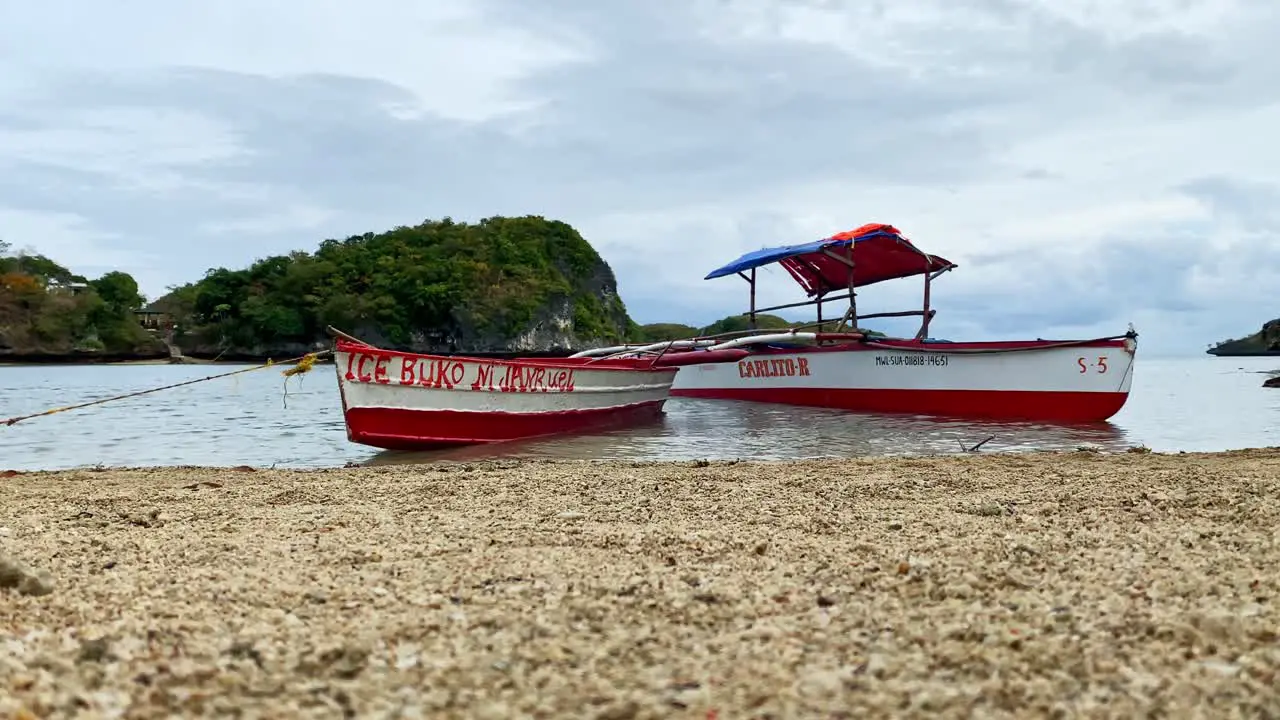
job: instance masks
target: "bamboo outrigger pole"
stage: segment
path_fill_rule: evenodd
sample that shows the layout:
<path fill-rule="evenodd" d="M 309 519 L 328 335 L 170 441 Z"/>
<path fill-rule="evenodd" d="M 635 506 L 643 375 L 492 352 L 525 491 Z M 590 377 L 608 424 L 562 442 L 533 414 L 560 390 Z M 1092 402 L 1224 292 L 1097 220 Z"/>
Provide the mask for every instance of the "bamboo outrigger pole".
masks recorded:
<path fill-rule="evenodd" d="M 755 330 L 757 326 L 756 291 L 756 268 L 752 267 L 749 276 L 741 271 L 737 271 L 737 275 L 743 278 L 749 285 L 749 291 L 750 303 L 748 315 L 749 321 L 749 329 Z"/>

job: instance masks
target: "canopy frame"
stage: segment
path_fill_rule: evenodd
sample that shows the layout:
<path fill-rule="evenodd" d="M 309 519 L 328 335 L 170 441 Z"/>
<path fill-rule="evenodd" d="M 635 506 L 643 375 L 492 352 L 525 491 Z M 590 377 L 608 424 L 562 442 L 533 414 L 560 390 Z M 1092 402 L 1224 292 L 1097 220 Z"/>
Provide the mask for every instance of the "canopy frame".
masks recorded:
<path fill-rule="evenodd" d="M 856 330 L 858 321 L 872 318 L 921 316 L 922 320 L 916 339 L 927 338 L 929 325 L 936 312 L 931 306 L 931 285 L 936 278 L 958 266 L 947 259 L 922 251 L 891 225 L 872 223 L 815 242 L 758 250 L 744 255 L 730 263 L 709 273 L 704 280 L 735 274 L 749 283 L 749 326 L 754 331 L 757 327 L 757 315 L 769 311 L 814 305 L 819 329 L 823 323 L 823 305 L 827 302 L 848 300 L 848 306 L 834 331 Z M 920 310 L 874 313 L 859 316 L 857 306 L 857 288 L 890 280 L 922 275 L 924 280 L 922 306 Z M 779 263 L 807 293 L 808 300 L 761 308 L 757 306 L 757 268 Z M 844 294 L 829 296 L 831 292 L 843 290 Z"/>

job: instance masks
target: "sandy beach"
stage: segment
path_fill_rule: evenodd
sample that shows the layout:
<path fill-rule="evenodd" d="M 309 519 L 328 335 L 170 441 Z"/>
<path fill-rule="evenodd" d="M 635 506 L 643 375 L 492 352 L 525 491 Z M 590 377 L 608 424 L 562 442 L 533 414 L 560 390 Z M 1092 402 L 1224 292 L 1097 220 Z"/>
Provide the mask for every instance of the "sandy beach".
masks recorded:
<path fill-rule="evenodd" d="M 171 469 L 0 474 L 0 718 L 185 716 L 417 718 L 1070 717 L 1280 717 L 1280 449 L 1215 454 L 1071 453 L 764 463 L 499 462 L 299 471 Z"/>

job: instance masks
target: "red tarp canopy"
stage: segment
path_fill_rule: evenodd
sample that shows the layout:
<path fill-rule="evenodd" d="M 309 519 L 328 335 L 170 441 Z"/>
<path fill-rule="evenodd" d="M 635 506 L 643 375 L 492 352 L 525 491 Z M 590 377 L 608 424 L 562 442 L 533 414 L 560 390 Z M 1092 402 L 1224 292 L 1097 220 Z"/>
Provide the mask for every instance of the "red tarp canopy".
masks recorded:
<path fill-rule="evenodd" d="M 860 287 L 888 280 L 935 272 L 955 265 L 940 256 L 926 254 L 919 250 L 894 227 L 886 224 L 870 223 L 850 231 L 842 232 L 825 239 L 805 244 L 759 250 L 747 254 L 707 275 L 707 279 L 718 277 L 777 262 L 786 269 L 810 297 L 850 287 L 850 266 L 828 253 L 849 259 L 849 248 L 853 248 L 853 286 Z"/>

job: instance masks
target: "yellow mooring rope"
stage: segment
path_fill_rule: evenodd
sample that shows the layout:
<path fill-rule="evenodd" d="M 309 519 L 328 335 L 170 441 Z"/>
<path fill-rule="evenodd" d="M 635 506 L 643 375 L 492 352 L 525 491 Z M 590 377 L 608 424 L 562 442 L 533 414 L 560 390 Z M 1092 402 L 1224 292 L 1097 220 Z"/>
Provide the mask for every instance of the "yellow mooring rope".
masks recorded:
<path fill-rule="evenodd" d="M 19 422 L 34 418 L 87 407 L 198 383 L 268 368 L 276 364 L 269 359 L 265 364 L 178 383 L 72 405 L 50 409 L 42 412 L 14 417 L 0 421 L 0 425 L 11 426 Z M 284 364 L 291 364 L 295 366 L 283 371 L 287 383 L 289 377 L 309 372 L 319 358 L 329 355 L 333 351 L 321 351 L 284 361 Z"/>
<path fill-rule="evenodd" d="M 282 395 L 282 401 L 283 405 L 287 410 L 288 378 L 295 376 L 299 376 L 311 371 L 318 356 L 313 353 L 302 357 L 295 366 L 286 370 L 282 373 L 285 377 L 284 385 Z"/>

